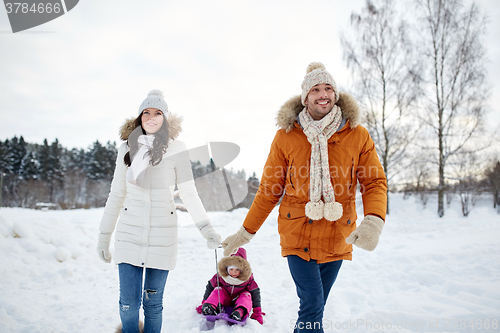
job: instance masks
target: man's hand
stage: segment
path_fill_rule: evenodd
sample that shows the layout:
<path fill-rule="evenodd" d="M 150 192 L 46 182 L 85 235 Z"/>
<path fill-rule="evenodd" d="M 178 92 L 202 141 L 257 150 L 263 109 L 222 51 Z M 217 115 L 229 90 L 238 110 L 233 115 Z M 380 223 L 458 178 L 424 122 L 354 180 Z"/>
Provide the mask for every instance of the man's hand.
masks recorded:
<path fill-rule="evenodd" d="M 224 248 L 224 256 L 228 256 L 232 254 L 237 252 L 238 248 L 246 244 L 253 238 L 255 234 L 250 234 L 242 225 L 237 233 L 227 237 L 222 243 L 222 247 Z"/>
<path fill-rule="evenodd" d="M 365 250 L 369 251 L 373 251 L 376 247 L 378 243 L 380 234 L 385 223 L 382 219 L 376 216 L 371 215 L 367 215 L 356 230 L 353 231 L 346 239 L 346 243 L 355 245 Z"/>

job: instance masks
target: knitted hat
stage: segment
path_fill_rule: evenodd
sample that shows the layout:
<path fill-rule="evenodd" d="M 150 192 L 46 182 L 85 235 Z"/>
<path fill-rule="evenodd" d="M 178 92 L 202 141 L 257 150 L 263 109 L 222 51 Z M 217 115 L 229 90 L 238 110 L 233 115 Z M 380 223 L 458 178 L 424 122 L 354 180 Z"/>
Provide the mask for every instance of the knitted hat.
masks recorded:
<path fill-rule="evenodd" d="M 305 101 L 307 98 L 309 92 L 314 86 L 322 83 L 331 85 L 335 93 L 336 97 L 335 104 L 339 98 L 339 94 L 337 89 L 336 84 L 333 78 L 322 63 L 318 62 L 313 62 L 308 65 L 306 72 L 306 75 L 301 85 L 302 89 L 301 101 L 303 106 L 305 106 Z"/>
<path fill-rule="evenodd" d="M 164 99 L 164 97 L 162 91 L 158 90 L 154 89 L 156 90 L 151 90 L 148 94 L 147 98 L 141 103 L 138 114 L 141 115 L 142 111 L 147 108 L 156 108 L 160 110 L 166 115 L 168 112 L 168 108 L 167 104 Z"/>
<path fill-rule="evenodd" d="M 240 270 L 237 266 L 231 265 L 226 268 L 229 273 L 230 268 L 231 269 L 236 269 Z"/>

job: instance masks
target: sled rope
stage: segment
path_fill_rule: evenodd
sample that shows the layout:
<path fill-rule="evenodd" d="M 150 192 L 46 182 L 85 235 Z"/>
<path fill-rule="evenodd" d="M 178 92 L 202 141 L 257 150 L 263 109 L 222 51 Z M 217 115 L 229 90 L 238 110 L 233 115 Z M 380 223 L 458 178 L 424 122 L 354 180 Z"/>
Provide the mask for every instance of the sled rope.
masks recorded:
<path fill-rule="evenodd" d="M 217 308 L 221 303 L 220 300 L 220 289 L 219 280 L 218 263 L 217 253 L 217 249 L 218 248 L 214 249 L 215 253 L 215 263 L 216 267 L 217 283 L 217 287 L 218 301 Z M 221 307 L 221 313 L 223 312 L 223 308 L 221 304 Z"/>

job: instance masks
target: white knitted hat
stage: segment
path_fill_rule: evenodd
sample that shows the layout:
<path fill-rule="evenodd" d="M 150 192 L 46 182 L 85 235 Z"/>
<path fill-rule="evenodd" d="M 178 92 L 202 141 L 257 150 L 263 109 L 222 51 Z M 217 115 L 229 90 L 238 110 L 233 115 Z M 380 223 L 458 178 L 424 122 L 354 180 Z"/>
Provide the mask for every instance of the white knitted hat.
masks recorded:
<path fill-rule="evenodd" d="M 338 88 L 337 90 L 336 84 L 333 78 L 322 63 L 318 62 L 313 62 L 308 65 L 306 72 L 306 75 L 302 83 L 302 90 L 301 101 L 303 106 L 305 106 L 305 101 L 311 88 L 318 84 L 322 83 L 331 85 L 335 93 L 336 97 L 335 104 L 339 98 Z"/>
<path fill-rule="evenodd" d="M 154 89 L 156 90 L 151 90 L 148 94 L 147 98 L 142 102 L 139 108 L 138 114 L 141 115 L 142 111 L 147 108 L 156 108 L 160 110 L 164 113 L 165 117 L 168 112 L 168 107 L 166 101 L 165 103 L 164 97 L 162 91 L 158 90 Z"/>

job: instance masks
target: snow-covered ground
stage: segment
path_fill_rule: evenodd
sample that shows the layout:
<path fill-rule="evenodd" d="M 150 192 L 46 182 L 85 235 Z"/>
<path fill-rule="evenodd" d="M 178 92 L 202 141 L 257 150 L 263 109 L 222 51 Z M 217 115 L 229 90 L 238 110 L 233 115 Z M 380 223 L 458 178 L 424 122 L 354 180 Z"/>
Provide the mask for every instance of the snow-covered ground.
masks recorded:
<path fill-rule="evenodd" d="M 443 219 L 436 216 L 436 203 L 430 201 L 425 209 L 412 197 L 406 200 L 394 194 L 391 198 L 391 210 L 378 247 L 373 253 L 355 248 L 353 262 L 344 262 L 337 281 L 333 288 L 325 310 L 324 327 L 327 332 L 500 332 L 500 220 L 489 199 L 478 202 L 467 219 L 461 216 L 458 199 L 453 200 Z M 119 322 L 118 307 L 118 282 L 117 265 L 100 262 L 95 251 L 99 222 L 104 209 L 61 211 L 40 211 L 3 207 L 0 211 L 0 332 L 113 332 Z M 276 208 L 251 243 L 246 246 L 255 277 L 261 289 L 263 310 L 266 314 L 263 327 L 251 319 L 245 327 L 216 325 L 215 332 L 292 332 L 298 308 L 298 301 L 285 259 L 280 256 Z M 188 213 L 180 212 L 180 248 L 177 268 L 169 274 L 165 293 L 163 332 L 199 332 L 200 316 L 194 310 L 202 298 L 207 280 L 215 273 L 215 253 L 205 247 L 205 242 L 190 221 Z M 238 230 L 247 212 L 245 208 L 233 212 L 209 213 L 212 222 L 223 238 Z"/>

